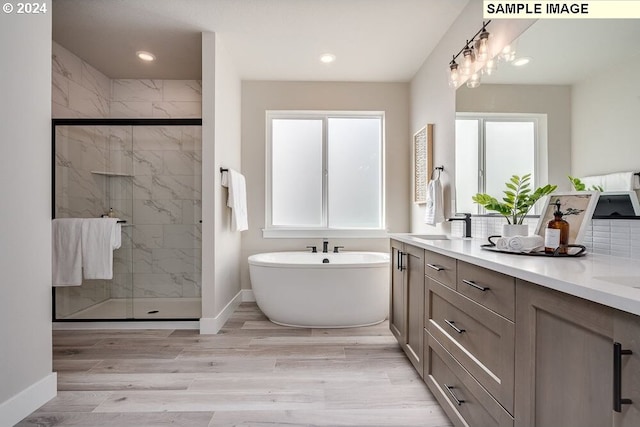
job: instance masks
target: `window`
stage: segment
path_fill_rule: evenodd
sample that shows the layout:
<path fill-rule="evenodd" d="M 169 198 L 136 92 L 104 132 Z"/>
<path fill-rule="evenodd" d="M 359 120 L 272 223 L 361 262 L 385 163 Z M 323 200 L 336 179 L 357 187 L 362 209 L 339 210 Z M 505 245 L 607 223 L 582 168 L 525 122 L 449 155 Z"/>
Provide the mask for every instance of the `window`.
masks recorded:
<path fill-rule="evenodd" d="M 327 238 L 326 230 L 382 230 L 384 226 L 383 205 L 384 201 L 383 182 L 383 113 L 275 112 L 267 112 L 267 187 L 266 204 L 267 230 L 291 230 L 322 231 Z"/>
<path fill-rule="evenodd" d="M 546 164 L 542 165 L 540 152 L 544 149 L 543 144 L 539 143 L 539 128 L 546 128 L 546 118 L 542 115 L 486 115 L 458 114 L 455 127 L 456 137 L 455 145 L 456 149 L 455 159 L 456 179 L 456 212 L 484 213 L 479 206 L 473 203 L 472 196 L 479 192 L 487 193 L 499 199 L 502 199 L 505 183 L 513 175 L 532 174 L 531 187 L 535 188 L 545 181 Z"/>

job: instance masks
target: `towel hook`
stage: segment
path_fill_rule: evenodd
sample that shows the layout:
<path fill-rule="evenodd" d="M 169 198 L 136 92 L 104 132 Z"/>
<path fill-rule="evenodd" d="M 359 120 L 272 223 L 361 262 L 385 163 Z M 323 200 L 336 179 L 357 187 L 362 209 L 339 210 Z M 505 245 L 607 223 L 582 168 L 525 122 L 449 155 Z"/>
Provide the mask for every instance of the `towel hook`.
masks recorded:
<path fill-rule="evenodd" d="M 220 173 L 228 172 L 228 169 L 226 168 L 220 167 Z"/>
<path fill-rule="evenodd" d="M 444 168 L 443 166 L 438 166 L 434 168 L 432 172 L 431 177 L 432 181 L 434 179 L 434 175 L 436 172 L 437 170 L 437 179 L 441 178 L 440 177 L 441 172 L 445 169 Z"/>

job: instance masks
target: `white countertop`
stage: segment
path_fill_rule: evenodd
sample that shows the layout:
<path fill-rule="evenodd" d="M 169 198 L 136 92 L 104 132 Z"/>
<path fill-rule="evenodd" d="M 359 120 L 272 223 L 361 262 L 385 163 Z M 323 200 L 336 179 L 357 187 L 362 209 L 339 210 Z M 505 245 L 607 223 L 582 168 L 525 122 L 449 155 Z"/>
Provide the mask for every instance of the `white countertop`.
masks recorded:
<path fill-rule="evenodd" d="M 556 258 L 500 253 L 482 249 L 481 245 L 488 243 L 485 239 L 473 239 L 451 238 L 447 240 L 426 240 L 415 237 L 410 234 L 397 233 L 389 234 L 391 238 L 467 262 L 588 300 L 638 315 L 640 315 L 640 261 L 636 260 L 595 254 L 590 254 L 580 257 L 560 257 Z"/>

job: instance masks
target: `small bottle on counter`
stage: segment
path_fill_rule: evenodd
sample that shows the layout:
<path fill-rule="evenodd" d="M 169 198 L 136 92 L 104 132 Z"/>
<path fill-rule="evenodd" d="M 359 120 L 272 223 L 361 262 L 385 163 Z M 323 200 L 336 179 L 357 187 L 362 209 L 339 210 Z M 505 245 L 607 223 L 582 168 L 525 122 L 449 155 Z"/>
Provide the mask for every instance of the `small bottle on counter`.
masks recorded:
<path fill-rule="evenodd" d="M 569 236 L 569 224 L 566 220 L 562 219 L 563 214 L 560 210 L 561 205 L 559 201 L 555 202 L 556 210 L 554 213 L 554 219 L 548 222 L 545 232 L 545 253 L 552 254 L 556 252 L 556 251 L 561 254 L 566 254 Z"/>
<path fill-rule="evenodd" d="M 110 218 L 116 218 L 116 214 L 114 210 L 112 209 L 114 208 L 110 208 L 108 214 L 106 215 Z"/>

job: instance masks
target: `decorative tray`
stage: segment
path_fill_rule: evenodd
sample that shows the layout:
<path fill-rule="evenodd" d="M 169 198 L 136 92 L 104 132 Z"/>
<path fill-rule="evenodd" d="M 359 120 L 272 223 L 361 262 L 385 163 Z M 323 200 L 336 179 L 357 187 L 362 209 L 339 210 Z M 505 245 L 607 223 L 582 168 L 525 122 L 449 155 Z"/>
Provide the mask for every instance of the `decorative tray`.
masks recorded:
<path fill-rule="evenodd" d="M 529 252 L 517 252 L 501 250 L 497 248 L 495 243 L 491 240 L 502 236 L 489 236 L 488 239 L 489 243 L 487 244 L 481 245 L 481 249 L 497 252 L 516 255 L 536 256 L 549 257 L 580 257 L 586 255 L 586 247 L 582 245 L 572 244 L 567 245 L 568 251 L 571 253 L 558 253 L 559 248 L 553 253 L 547 253 L 543 251 Z M 571 248 L 579 249 L 576 251 L 571 252 Z"/>

